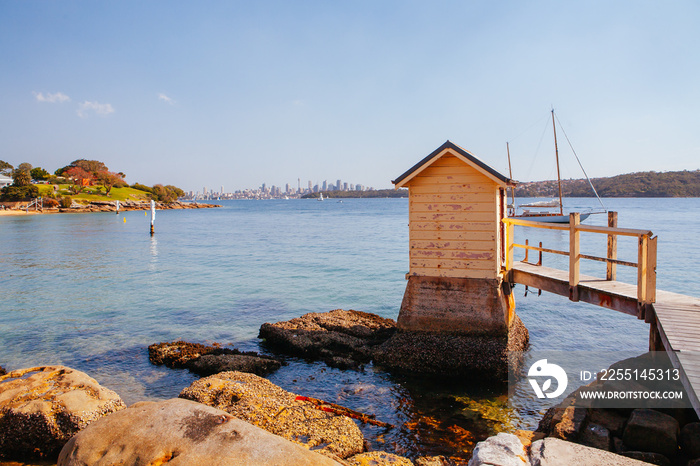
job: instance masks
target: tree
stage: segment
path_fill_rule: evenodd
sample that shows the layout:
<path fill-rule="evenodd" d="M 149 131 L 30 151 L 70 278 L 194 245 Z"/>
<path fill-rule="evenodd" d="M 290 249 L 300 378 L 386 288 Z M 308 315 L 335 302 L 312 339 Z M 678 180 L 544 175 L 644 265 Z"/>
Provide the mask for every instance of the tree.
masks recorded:
<path fill-rule="evenodd" d="M 164 186 L 160 184 L 153 185 L 151 196 L 150 197 L 154 200 L 161 202 L 167 203 L 171 203 L 177 200 L 180 196 L 184 195 L 184 191 L 174 186 L 170 185 Z"/>
<path fill-rule="evenodd" d="M 92 174 L 79 167 L 71 167 L 64 171 L 63 175 L 72 181 L 73 183 L 69 188 L 72 193 L 76 194 L 82 192 L 83 188 L 90 183 L 94 179 Z"/>
<path fill-rule="evenodd" d="M 11 185 L 4 188 L 0 189 L 0 200 L 5 201 L 20 201 L 32 198 L 38 197 L 39 192 L 37 187 L 31 184 L 27 186 L 19 186 Z"/>
<path fill-rule="evenodd" d="M 14 168 L 12 165 L 2 160 L 0 160 L 0 174 L 7 176 L 11 176 L 12 172 Z"/>
<path fill-rule="evenodd" d="M 102 162 L 95 160 L 77 159 L 70 164 L 60 169 L 56 170 L 55 175 L 60 176 L 65 176 L 65 173 L 72 168 L 80 168 L 89 173 L 93 174 L 95 177 L 99 172 L 108 171 L 107 166 Z"/>
<path fill-rule="evenodd" d="M 36 168 L 31 169 L 30 174 L 32 179 L 35 180 L 45 180 L 49 178 L 50 177 L 50 173 L 44 169 L 40 167 L 36 167 Z"/>
<path fill-rule="evenodd" d="M 25 163 L 20 163 L 20 165 L 16 168 L 19 170 L 26 171 L 24 172 L 30 173 L 33 167 L 30 163 L 23 162 Z"/>
<path fill-rule="evenodd" d="M 96 178 L 98 182 L 102 184 L 104 187 L 107 195 L 109 195 L 112 187 L 116 186 L 119 187 L 126 185 L 123 178 L 120 174 L 108 171 L 103 171 L 98 173 Z"/>
<path fill-rule="evenodd" d="M 13 182 L 13 186 L 22 187 L 31 185 L 31 176 L 29 172 L 19 168 L 16 168 L 12 173 Z"/>

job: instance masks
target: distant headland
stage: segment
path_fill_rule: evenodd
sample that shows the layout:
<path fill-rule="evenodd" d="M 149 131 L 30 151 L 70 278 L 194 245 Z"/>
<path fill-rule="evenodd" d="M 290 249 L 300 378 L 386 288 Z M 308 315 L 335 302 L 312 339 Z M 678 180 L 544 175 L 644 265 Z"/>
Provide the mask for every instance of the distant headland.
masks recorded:
<path fill-rule="evenodd" d="M 700 197 L 700 170 L 669 172 L 657 172 L 653 171 L 632 173 L 603 178 L 592 178 L 591 182 L 600 197 L 615 198 L 615 197 L 632 198 L 657 197 Z M 518 183 L 515 193 L 517 197 L 553 197 L 558 195 L 558 188 L 556 179 L 547 181 L 529 182 Z M 566 197 L 593 197 L 594 195 L 586 179 L 569 179 L 562 181 L 562 194 Z"/>

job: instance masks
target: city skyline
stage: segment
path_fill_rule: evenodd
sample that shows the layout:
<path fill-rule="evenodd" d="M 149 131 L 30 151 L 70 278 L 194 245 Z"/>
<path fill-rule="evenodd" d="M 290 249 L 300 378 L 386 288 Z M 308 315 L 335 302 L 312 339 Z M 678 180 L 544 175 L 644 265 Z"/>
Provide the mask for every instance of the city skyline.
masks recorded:
<path fill-rule="evenodd" d="M 273 185 L 268 186 L 265 182 L 256 188 L 245 188 L 232 191 L 225 191 L 223 184 L 217 192 L 204 186 L 201 192 L 192 190 L 186 191 L 186 199 L 239 199 L 262 198 L 280 198 L 284 196 L 291 196 L 300 197 L 305 194 L 322 192 L 345 191 L 361 191 L 374 190 L 375 188 L 359 184 L 344 182 L 338 178 L 335 183 L 331 184 L 326 180 L 314 184 L 310 179 L 305 187 L 301 187 L 301 180 L 299 177 L 296 188 L 289 183 L 285 183 L 284 187 Z"/>

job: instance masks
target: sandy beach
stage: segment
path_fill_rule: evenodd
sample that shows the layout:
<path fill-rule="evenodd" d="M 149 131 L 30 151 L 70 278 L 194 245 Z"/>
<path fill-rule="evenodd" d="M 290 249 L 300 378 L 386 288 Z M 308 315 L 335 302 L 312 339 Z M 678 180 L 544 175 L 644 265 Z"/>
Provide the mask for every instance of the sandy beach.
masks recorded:
<path fill-rule="evenodd" d="M 22 210 L 13 210 L 7 209 L 5 210 L 0 210 L 0 216 L 16 216 L 35 215 L 45 213 L 58 213 L 58 209 L 43 211 L 45 212 L 32 210 L 28 211 Z"/>

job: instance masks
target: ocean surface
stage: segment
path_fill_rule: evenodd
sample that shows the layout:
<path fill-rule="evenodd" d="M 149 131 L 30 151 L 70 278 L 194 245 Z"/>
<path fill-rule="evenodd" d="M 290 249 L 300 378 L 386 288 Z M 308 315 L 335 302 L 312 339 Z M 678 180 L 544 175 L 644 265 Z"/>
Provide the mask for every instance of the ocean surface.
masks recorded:
<path fill-rule="evenodd" d="M 262 351 L 257 336 L 261 323 L 292 319 L 305 313 L 349 308 L 397 319 L 408 269 L 408 201 L 404 199 L 330 199 L 326 200 L 218 201 L 224 207 L 213 209 L 158 211 L 154 238 L 149 235 L 150 219 L 142 212 L 42 215 L 23 217 L 0 217 L 0 364 L 8 370 L 59 363 L 87 372 L 103 385 L 118 392 L 126 403 L 175 397 L 197 377 L 186 371 L 153 366 L 148 362 L 147 345 L 181 339 L 194 342 L 230 344 L 242 350 Z M 362 371 L 332 369 L 321 363 L 287 358 L 288 364 L 267 378 L 288 390 L 344 405 L 398 426 L 393 429 L 362 426 L 371 447 L 413 457 L 433 453 L 467 459 L 475 443 L 497 431 L 536 427 L 544 407 L 524 390 L 518 390 L 508 404 L 507 388 L 444 383 L 393 376 L 369 365 Z M 648 325 L 630 316 L 545 293 L 525 296 L 522 285 L 515 288 L 517 312 L 530 331 L 531 351 L 595 351 L 644 353 L 648 345 Z M 700 199 L 604 199 L 607 209 L 619 212 L 619 227 L 648 229 L 658 236 L 657 288 L 700 297 L 700 278 L 693 272 L 700 264 L 700 249 L 695 242 L 700 223 Z M 544 242 L 544 247 L 568 250 L 568 234 L 518 228 L 516 241 Z M 582 253 L 605 255 L 605 236 L 583 236 Z M 636 239 L 619 238 L 619 258 L 636 262 Z M 566 207 L 574 211 L 600 207 L 595 199 L 567 199 Z M 584 264 L 582 273 L 604 276 L 604 263 Z M 636 271 L 618 267 L 618 279 L 635 283 Z M 567 259 L 545 254 L 544 265 L 557 266 Z M 606 225 L 606 215 L 593 215 L 585 223 Z"/>

